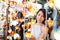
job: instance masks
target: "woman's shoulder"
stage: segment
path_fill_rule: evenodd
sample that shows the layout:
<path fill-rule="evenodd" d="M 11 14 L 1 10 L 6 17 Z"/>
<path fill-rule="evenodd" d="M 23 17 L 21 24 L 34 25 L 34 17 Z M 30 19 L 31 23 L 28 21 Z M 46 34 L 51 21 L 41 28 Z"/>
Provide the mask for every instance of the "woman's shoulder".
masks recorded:
<path fill-rule="evenodd" d="M 35 28 L 37 25 L 38 24 L 35 24 L 31 25 L 31 28 Z"/>
<path fill-rule="evenodd" d="M 38 25 L 36 23 L 32 25 L 30 25 L 34 27 Z"/>

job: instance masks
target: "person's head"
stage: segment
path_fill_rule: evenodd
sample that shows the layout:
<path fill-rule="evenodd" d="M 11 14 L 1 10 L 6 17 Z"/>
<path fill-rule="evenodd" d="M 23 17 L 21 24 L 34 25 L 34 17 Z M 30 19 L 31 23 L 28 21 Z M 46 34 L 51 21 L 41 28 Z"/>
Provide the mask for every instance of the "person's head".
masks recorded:
<path fill-rule="evenodd" d="M 41 23 L 45 24 L 45 19 L 46 15 L 45 17 L 46 13 L 46 10 L 44 9 L 39 9 L 36 15 L 36 17 L 37 23 Z"/>
<path fill-rule="evenodd" d="M 23 18 L 23 16 L 22 12 L 19 11 L 17 14 L 18 19 Z"/>

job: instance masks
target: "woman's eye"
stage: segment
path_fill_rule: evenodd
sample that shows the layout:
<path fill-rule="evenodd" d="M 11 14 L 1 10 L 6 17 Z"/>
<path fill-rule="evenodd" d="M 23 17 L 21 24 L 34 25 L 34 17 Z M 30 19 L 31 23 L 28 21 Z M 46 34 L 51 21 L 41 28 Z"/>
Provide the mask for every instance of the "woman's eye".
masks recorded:
<path fill-rule="evenodd" d="M 40 16 L 40 14 L 37 15 Z"/>
<path fill-rule="evenodd" d="M 43 17 L 45 16 L 40 16 Z"/>
<path fill-rule="evenodd" d="M 44 17 L 44 16 L 39 14 L 38 16 Z"/>

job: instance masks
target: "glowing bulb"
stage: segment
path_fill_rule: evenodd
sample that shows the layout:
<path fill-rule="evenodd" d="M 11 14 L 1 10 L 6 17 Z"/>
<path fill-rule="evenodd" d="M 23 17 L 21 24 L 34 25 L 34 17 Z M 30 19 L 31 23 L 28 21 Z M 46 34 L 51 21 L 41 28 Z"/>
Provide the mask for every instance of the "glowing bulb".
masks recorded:
<path fill-rule="evenodd" d="M 52 25 L 52 21 L 50 17 L 48 21 L 48 26 L 51 27 Z"/>
<path fill-rule="evenodd" d="M 60 9 L 60 0 L 54 0 L 55 5 L 57 9 Z"/>

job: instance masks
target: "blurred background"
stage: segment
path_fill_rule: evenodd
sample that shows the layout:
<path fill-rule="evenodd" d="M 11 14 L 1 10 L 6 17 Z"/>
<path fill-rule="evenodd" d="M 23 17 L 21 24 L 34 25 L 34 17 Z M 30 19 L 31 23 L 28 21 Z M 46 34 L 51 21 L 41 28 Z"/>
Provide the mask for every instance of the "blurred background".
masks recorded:
<path fill-rule="evenodd" d="M 30 31 L 31 25 L 32 25 L 36 23 L 36 17 L 35 19 L 36 15 L 36 12 L 41 8 L 47 9 L 46 10 L 46 21 L 44 21 L 48 24 L 46 24 L 49 29 L 49 31 L 47 35 L 46 40 L 52 40 L 57 39 L 55 40 L 60 40 L 59 38 L 60 36 L 60 31 L 59 30 L 60 26 L 59 28 L 60 24 L 60 20 L 59 22 L 60 18 L 59 15 L 60 17 L 60 3 L 59 5 L 60 0 L 0 0 L 0 39 L 2 40 L 9 40 L 7 39 L 12 40 L 17 40 L 15 39 L 20 40 L 25 40 L 23 38 L 32 36 L 31 35 L 31 29 Z M 58 37 L 58 35 L 59 35 L 59 36 Z M 5 39 L 3 39 L 3 38 L 4 38 Z"/>

